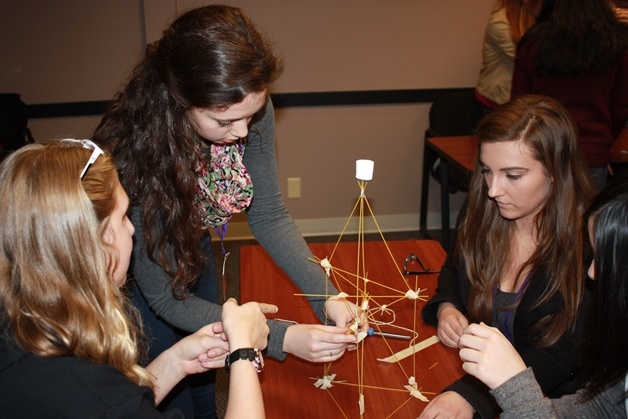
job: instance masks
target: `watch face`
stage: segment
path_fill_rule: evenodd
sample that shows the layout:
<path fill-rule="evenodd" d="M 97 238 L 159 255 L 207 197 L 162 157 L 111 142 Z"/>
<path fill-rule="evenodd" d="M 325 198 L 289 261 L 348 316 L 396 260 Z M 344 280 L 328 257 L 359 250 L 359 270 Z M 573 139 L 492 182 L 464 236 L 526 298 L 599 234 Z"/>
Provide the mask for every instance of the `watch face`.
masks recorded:
<path fill-rule="evenodd" d="M 237 361 L 242 360 L 246 360 L 251 362 L 258 373 L 263 371 L 264 365 L 263 357 L 261 351 L 256 348 L 241 348 L 234 351 L 227 357 L 225 361 L 225 366 L 228 373 L 230 369 L 230 365 Z"/>
<path fill-rule="evenodd" d="M 261 351 L 257 349 L 255 349 L 255 357 L 253 361 L 252 361 L 255 368 L 258 373 L 262 372 L 264 368 L 264 360 Z"/>

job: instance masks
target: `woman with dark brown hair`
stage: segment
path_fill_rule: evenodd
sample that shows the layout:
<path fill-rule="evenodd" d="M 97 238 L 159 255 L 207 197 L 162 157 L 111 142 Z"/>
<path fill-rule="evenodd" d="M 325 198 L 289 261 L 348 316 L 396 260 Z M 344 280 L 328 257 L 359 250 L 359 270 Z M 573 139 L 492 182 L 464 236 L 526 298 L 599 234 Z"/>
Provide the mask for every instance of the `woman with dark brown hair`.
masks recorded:
<path fill-rule="evenodd" d="M 585 286 L 585 238 L 582 216 L 593 194 L 590 178 L 580 156 L 573 124 L 565 108 L 553 99 L 541 96 L 526 95 L 506 103 L 485 118 L 477 128 L 478 162 L 471 180 L 467 207 L 461 218 L 454 251 L 441 271 L 437 292 L 422 311 L 424 322 L 438 326 L 437 333 L 444 345 L 456 348 L 464 328 L 471 322 L 483 322 L 500 329 L 534 371 L 544 391 L 551 395 L 561 395 L 574 389 L 569 386 L 570 377 L 579 367 L 580 341 L 582 337 L 582 318 L 589 298 Z M 487 386 L 469 374 L 450 386 L 427 406 L 421 418 L 432 418 L 441 411 L 456 412 L 462 417 L 470 418 L 476 413 L 483 418 L 494 418 L 500 411 Z"/>
<path fill-rule="evenodd" d="M 612 2 L 608 0 L 545 0 L 542 15 L 537 22 L 525 35 L 518 48 L 514 67 L 511 93 L 513 98 L 525 94 L 536 94 L 550 96 L 565 106 L 576 124 L 580 150 L 598 191 L 607 183 L 612 145 L 628 121 L 628 28 L 618 20 L 612 9 Z"/>
<path fill-rule="evenodd" d="M 115 97 L 94 134 L 94 139 L 114 155 L 122 183 L 132 199 L 131 219 L 136 229 L 132 268 L 135 281 L 132 290 L 134 301 L 140 309 L 151 338 L 151 356 L 155 356 L 177 339 L 180 331 L 191 332 L 220 318 L 216 282 L 208 230 L 214 228 L 223 236 L 231 214 L 246 211 L 248 223 L 257 240 L 305 294 L 321 296 L 338 294 L 320 267 L 308 261 L 312 255 L 281 199 L 275 154 L 274 113 L 268 90 L 283 70 L 281 62 L 270 46 L 239 8 L 220 5 L 212 5 L 185 12 L 165 30 L 161 39 L 149 46 L 146 56 L 137 66 L 127 84 Z M 357 307 L 342 298 L 309 297 L 309 302 L 322 323 L 326 316 L 339 326 L 308 325 L 271 321 L 268 355 L 282 360 L 289 353 L 312 362 L 328 362 L 338 359 L 355 340 L 343 327 L 360 314 Z M 198 387 L 209 391 L 193 399 L 209 406 L 192 408 L 187 391 L 182 391 L 180 407 L 186 406 L 189 417 L 202 411 L 214 417 L 212 384 Z"/>

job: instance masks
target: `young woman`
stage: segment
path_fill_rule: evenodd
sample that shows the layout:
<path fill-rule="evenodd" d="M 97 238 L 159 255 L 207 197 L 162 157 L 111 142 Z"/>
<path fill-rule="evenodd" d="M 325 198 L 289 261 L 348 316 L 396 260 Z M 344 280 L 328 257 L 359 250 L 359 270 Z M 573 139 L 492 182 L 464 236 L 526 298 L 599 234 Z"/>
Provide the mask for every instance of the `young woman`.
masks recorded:
<path fill-rule="evenodd" d="M 130 259 L 134 228 L 127 217 L 129 200 L 118 179 L 113 160 L 91 141 L 64 140 L 56 143 L 28 145 L 10 155 L 0 168 L 0 341 L 0 403 L 3 415 L 10 417 L 125 417 L 144 418 L 163 417 L 155 407 L 184 376 L 223 366 L 227 354 L 241 348 L 265 348 L 268 331 L 263 313 L 277 311 L 275 306 L 253 303 L 238 306 L 233 299 L 224 304 L 223 322 L 208 325 L 165 351 L 145 368 L 139 366 L 138 332 L 129 315 L 133 312 L 119 289 L 124 282 Z M 230 417 L 264 417 L 263 404 L 255 366 L 250 362 L 236 362 L 234 358 L 231 375 L 232 394 L 227 410 Z M 182 417 L 181 412 L 171 411 L 168 417 Z"/>
<path fill-rule="evenodd" d="M 513 70 L 517 45 L 525 33 L 534 23 L 540 12 L 542 0 L 497 0 L 487 23 L 483 42 L 482 57 L 483 58 L 475 91 L 475 99 L 472 107 L 474 126 L 478 123 L 481 118 L 492 111 L 498 106 L 508 101 L 510 97 Z"/>
<path fill-rule="evenodd" d="M 463 213 L 457 234 L 455 249 L 442 268 L 436 293 L 422 311 L 425 323 L 436 325 L 439 338 L 446 346 L 457 347 L 460 336 L 469 322 L 485 322 L 501 329 L 537 375 L 544 390 L 549 394 L 559 394 L 570 391 L 569 377 L 578 369 L 579 343 L 582 337 L 581 319 L 585 312 L 587 297 L 584 285 L 584 253 L 585 242 L 582 216 L 593 193 L 589 177 L 579 153 L 573 124 L 563 106 L 551 98 L 529 95 L 506 102 L 482 120 L 476 132 L 479 145 L 477 166 L 471 180 L 467 210 Z M 454 413 L 463 418 L 471 418 L 475 413 L 484 418 L 494 418 L 500 412 L 487 387 L 473 376 L 464 376 L 429 403 L 420 418 L 433 418 L 442 413 Z"/>
<path fill-rule="evenodd" d="M 620 22 L 614 14 L 611 0 L 545 0 L 543 14 L 522 40 L 518 49 L 513 73 L 512 98 L 525 94 L 538 94 L 553 97 L 563 104 L 570 113 L 578 128 L 579 144 L 584 160 L 592 175 L 597 189 L 601 190 L 606 183 L 612 144 L 628 120 L 628 28 Z"/>
<path fill-rule="evenodd" d="M 305 294 L 333 296 L 337 293 L 319 266 L 308 261 L 310 251 L 281 200 L 275 156 L 274 115 L 268 89 L 281 73 L 281 62 L 247 17 L 236 7 L 212 5 L 189 11 L 177 18 L 164 32 L 163 37 L 148 48 L 146 56 L 136 67 L 128 83 L 116 96 L 93 137 L 114 155 L 123 185 L 131 197 L 131 220 L 136 229 L 132 268 L 135 281 L 134 298 L 151 336 L 151 355 L 155 356 L 177 339 L 177 330 L 191 332 L 206 324 L 221 319 L 208 229 L 217 228 L 222 235 L 232 214 L 246 210 L 248 222 L 255 237 Z M 269 356 L 282 359 L 289 353 L 312 362 L 328 362 L 338 359 L 355 339 L 344 328 L 358 313 L 357 307 L 337 298 L 310 297 L 309 301 L 322 322 L 326 316 L 340 327 L 270 322 Z M 198 406 L 213 400 L 213 388 L 200 385 L 193 413 L 187 392 L 182 392 L 179 406 L 187 405 L 189 415 L 213 411 L 214 406 Z"/>
<path fill-rule="evenodd" d="M 583 376 L 587 381 L 586 387 L 575 394 L 555 399 L 545 398 L 533 374 L 507 339 L 496 329 L 483 324 L 471 324 L 465 330 L 459 341 L 460 353 L 465 371 L 477 377 L 492 389 L 491 393 L 504 411 L 499 417 L 520 419 L 541 417 L 548 418 L 626 418 L 628 410 L 626 394 L 626 380 L 628 373 L 628 257 L 628 178 L 624 177 L 616 180 L 597 196 L 588 212 L 589 234 L 595 257 L 589 268 L 588 274 L 597 284 L 597 292 L 588 319 L 585 337 L 584 363 Z"/>

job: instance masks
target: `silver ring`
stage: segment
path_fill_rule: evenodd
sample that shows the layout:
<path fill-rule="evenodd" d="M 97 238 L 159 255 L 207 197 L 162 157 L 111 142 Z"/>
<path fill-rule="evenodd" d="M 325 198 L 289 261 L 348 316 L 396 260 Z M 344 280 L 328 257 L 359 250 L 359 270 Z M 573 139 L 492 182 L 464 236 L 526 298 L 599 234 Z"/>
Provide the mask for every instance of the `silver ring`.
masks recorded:
<path fill-rule="evenodd" d="M 333 354 L 331 349 L 329 349 L 329 356 L 332 357 L 333 357 Z"/>

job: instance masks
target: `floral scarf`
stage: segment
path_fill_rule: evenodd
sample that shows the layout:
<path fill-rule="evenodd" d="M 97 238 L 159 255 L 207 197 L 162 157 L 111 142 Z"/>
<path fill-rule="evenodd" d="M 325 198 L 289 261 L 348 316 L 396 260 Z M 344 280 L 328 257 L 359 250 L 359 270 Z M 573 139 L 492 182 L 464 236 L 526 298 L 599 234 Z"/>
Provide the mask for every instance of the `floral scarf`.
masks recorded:
<path fill-rule="evenodd" d="M 222 145 L 212 145 L 204 148 L 198 140 L 195 145 L 197 160 L 195 171 L 198 177 L 197 192 L 195 200 L 199 209 L 202 223 L 205 228 L 212 228 L 226 224 L 234 213 L 239 213 L 250 205 L 253 195 L 253 187 L 250 176 L 242 161 L 245 145 L 241 140 L 234 144 Z"/>

